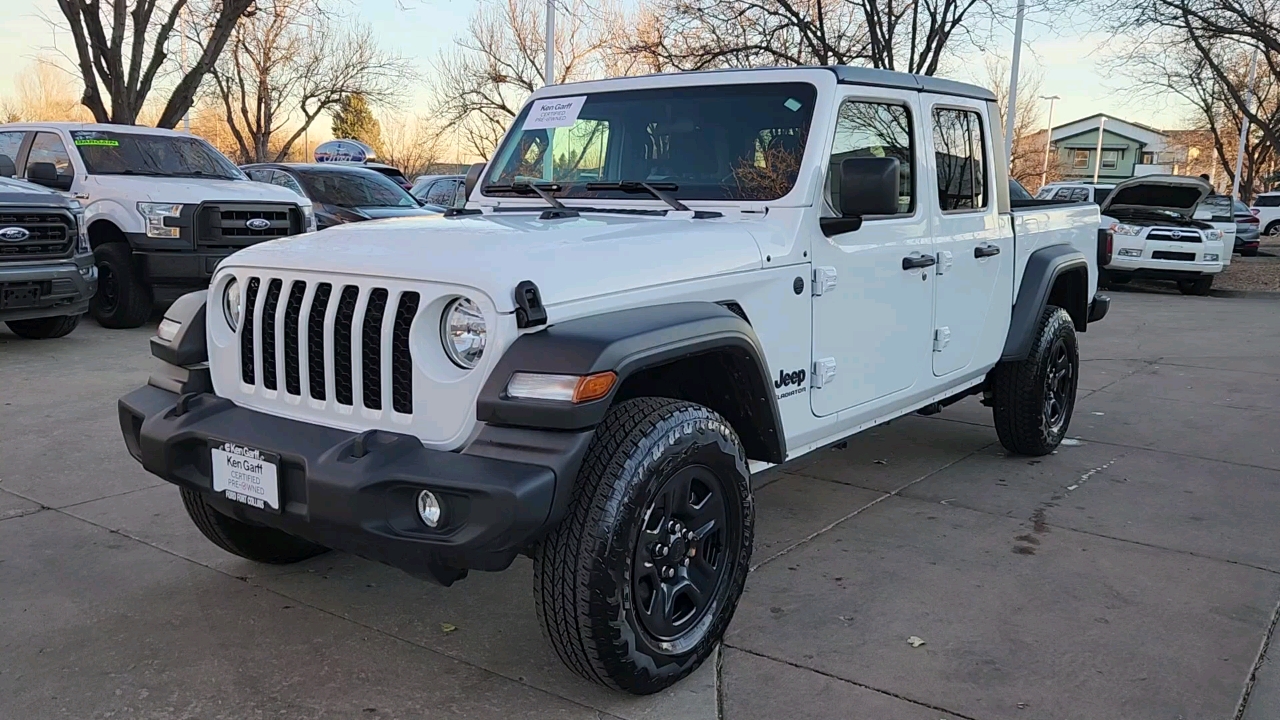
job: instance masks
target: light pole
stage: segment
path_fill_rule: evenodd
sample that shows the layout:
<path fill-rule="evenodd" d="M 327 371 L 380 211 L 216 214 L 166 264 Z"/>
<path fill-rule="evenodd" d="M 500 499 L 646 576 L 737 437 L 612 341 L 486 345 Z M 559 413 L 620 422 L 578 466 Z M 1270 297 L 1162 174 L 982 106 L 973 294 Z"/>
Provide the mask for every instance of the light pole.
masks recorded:
<path fill-rule="evenodd" d="M 1056 95 L 1051 96 L 1038 96 L 1042 100 L 1048 100 L 1050 104 L 1046 129 L 1046 136 L 1043 160 L 1041 184 L 1042 187 L 1047 183 L 1047 171 L 1050 151 L 1053 113 L 1056 100 L 1061 98 Z"/>
<path fill-rule="evenodd" d="M 1011 64 L 1011 75 L 1006 112 L 1005 135 L 1005 156 L 1011 167 L 1012 159 L 1012 146 L 1017 104 L 1017 87 L 1020 65 L 1020 59 L 1026 0 L 1018 0 L 1017 6 L 1013 53 Z"/>
<path fill-rule="evenodd" d="M 554 0 L 547 0 L 545 15 L 545 44 L 544 85 L 549 86 L 555 84 L 554 66 L 555 12 Z"/>
<path fill-rule="evenodd" d="M 1239 139 L 1237 156 L 1232 185 L 1232 201 L 1239 201 L 1239 193 L 1240 179 L 1250 122 L 1247 113 L 1251 111 L 1253 99 L 1253 90 L 1256 80 L 1259 50 L 1255 47 L 1252 58 L 1248 85 L 1246 89 L 1241 131 Z"/>
<path fill-rule="evenodd" d="M 1103 138 L 1105 123 L 1105 116 L 1099 118 L 1098 133 L 1098 137 L 1095 154 L 1095 168 L 1093 178 L 1093 183 L 1096 184 L 1098 183 L 1101 166 L 1101 154 L 1103 146 Z"/>

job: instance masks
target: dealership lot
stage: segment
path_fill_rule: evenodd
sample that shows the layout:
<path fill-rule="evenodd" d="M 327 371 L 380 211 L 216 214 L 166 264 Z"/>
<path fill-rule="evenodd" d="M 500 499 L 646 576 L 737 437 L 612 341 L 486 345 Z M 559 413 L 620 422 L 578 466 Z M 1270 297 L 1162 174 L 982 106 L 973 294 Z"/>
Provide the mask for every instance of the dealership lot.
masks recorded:
<path fill-rule="evenodd" d="M 1136 291 L 1116 293 L 1110 316 L 1082 337 L 1082 384 L 1069 444 L 1042 460 L 1003 457 L 985 408 L 968 400 L 934 417 L 906 418 L 758 477 L 755 569 L 718 660 L 662 696 L 631 699 L 588 685 L 563 668 L 537 633 L 527 559 L 502 574 L 477 573 L 448 590 L 348 555 L 331 554 L 288 568 L 257 566 L 216 550 L 188 522 L 175 489 L 142 471 L 123 449 L 115 414 L 115 398 L 145 381 L 151 365 L 145 341 L 154 328 L 107 332 L 88 322 L 64 340 L 30 343 L 0 330 L 0 717 L 95 717 L 844 718 L 927 720 L 942 718 L 1267 718 L 1280 717 L 1280 669 L 1263 653 L 1275 623 L 1280 579 L 1280 321 L 1275 300 L 1202 298 Z"/>

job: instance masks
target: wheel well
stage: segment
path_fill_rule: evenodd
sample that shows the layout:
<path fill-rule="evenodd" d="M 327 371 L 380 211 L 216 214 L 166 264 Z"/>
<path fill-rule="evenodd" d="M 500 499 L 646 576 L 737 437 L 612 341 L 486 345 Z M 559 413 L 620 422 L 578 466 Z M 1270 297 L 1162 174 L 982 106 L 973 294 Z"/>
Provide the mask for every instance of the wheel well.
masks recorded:
<path fill-rule="evenodd" d="M 1079 331 L 1085 331 L 1087 324 L 1089 299 L 1088 294 L 1088 270 L 1084 267 L 1076 267 L 1064 271 L 1055 278 L 1047 303 L 1065 309 L 1071 317 L 1075 328 Z"/>
<path fill-rule="evenodd" d="M 96 249 L 101 245 L 112 242 L 127 242 L 127 238 L 123 232 L 114 224 L 111 221 L 99 219 L 90 224 L 88 231 L 91 249 Z"/>
<path fill-rule="evenodd" d="M 625 379 L 615 396 L 614 402 L 645 396 L 674 398 L 700 404 L 716 412 L 726 419 L 738 435 L 749 459 L 778 463 L 785 459 L 781 430 L 766 378 L 761 375 L 759 364 L 744 351 L 727 348 L 690 356 L 633 373 Z"/>

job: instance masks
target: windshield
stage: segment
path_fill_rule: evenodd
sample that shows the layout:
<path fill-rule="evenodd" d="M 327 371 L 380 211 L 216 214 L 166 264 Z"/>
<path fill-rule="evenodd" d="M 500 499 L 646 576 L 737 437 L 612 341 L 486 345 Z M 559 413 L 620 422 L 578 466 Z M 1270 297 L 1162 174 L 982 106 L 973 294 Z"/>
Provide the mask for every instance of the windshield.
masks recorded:
<path fill-rule="evenodd" d="M 383 175 L 371 170 L 354 169 L 345 171 L 327 170 L 298 170 L 297 174 L 309 198 L 316 202 L 343 207 L 417 207 L 417 201 L 398 185 Z"/>
<path fill-rule="evenodd" d="M 671 194 L 680 199 L 772 200 L 783 196 L 795 185 L 813 112 L 817 88 L 805 83 L 686 87 L 623 91 L 538 100 L 525 107 L 496 155 L 486 182 L 489 186 L 525 182 L 553 182 L 563 185 L 558 197 L 635 197 L 614 189 L 587 189 L 586 183 L 639 182 L 674 184 Z M 485 187 L 485 194 L 504 194 L 502 190 Z"/>
<path fill-rule="evenodd" d="M 244 179 L 243 175 L 235 165 L 205 141 L 194 137 L 94 131 L 72 131 L 72 139 L 90 174 L 110 175 L 125 174 L 183 177 L 212 177 L 224 179 Z"/>

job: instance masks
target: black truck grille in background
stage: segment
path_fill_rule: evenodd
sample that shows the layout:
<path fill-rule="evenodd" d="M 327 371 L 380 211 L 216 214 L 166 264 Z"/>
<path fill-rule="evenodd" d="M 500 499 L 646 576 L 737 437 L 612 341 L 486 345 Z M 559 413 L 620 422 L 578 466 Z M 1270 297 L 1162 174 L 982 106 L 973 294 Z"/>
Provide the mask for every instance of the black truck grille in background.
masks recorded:
<path fill-rule="evenodd" d="M 334 399 L 340 405 L 354 405 L 356 382 L 361 391 L 361 406 L 382 411 L 385 404 L 383 361 L 390 357 L 390 404 L 395 413 L 413 413 L 413 363 L 409 332 L 422 300 L 418 292 L 393 293 L 385 288 L 362 288 L 352 285 L 340 286 L 333 315 L 332 347 L 325 341 L 325 321 L 335 289 L 330 283 L 318 283 L 309 305 L 306 301 L 306 281 L 253 277 L 247 281 L 246 302 L 240 340 L 242 376 L 246 384 L 255 384 L 255 348 L 253 316 L 256 308 L 261 317 L 260 345 L 261 385 L 268 390 L 277 390 L 277 376 L 282 372 L 287 395 L 303 396 L 301 381 L 305 371 L 310 398 L 323 401 L 327 398 L 326 369 L 332 369 Z M 282 316 L 283 352 L 278 352 L 275 340 L 276 319 Z M 352 354 L 353 342 L 359 342 L 360 368 L 357 378 Z M 265 280 L 268 284 L 258 309 L 260 283 Z M 362 294 L 366 297 L 365 308 L 358 316 L 357 311 Z M 301 348 L 306 347 L 306 367 L 304 371 Z M 394 313 L 384 334 L 388 311 Z"/>
<path fill-rule="evenodd" d="M 11 240 L 0 234 L 0 262 L 67 256 L 71 254 L 76 238 L 75 220 L 70 213 L 59 212 L 0 209 L 0 231 L 10 228 L 18 228 L 27 232 L 23 239 Z"/>
<path fill-rule="evenodd" d="M 197 230 L 198 246 L 205 248 L 241 248 L 267 240 L 298 234 L 303 231 L 301 211 L 292 205 L 255 203 L 208 203 L 199 208 L 197 220 Z"/>

